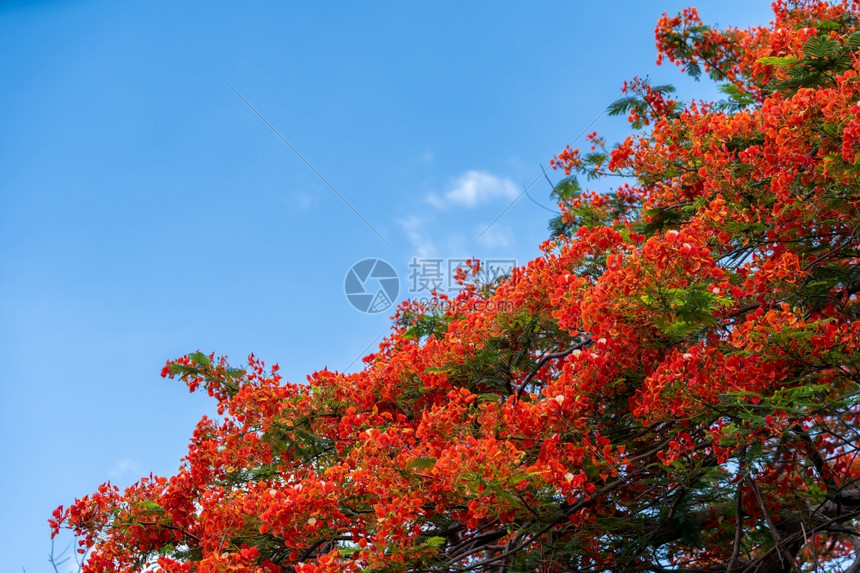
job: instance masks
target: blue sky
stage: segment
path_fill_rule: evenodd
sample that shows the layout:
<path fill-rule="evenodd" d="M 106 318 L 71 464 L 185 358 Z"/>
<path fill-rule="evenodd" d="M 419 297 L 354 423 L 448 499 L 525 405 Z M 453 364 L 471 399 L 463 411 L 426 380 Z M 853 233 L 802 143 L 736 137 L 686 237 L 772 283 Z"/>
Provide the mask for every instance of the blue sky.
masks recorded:
<path fill-rule="evenodd" d="M 197 419 L 214 411 L 208 398 L 158 376 L 164 361 L 198 349 L 228 355 L 240 365 L 251 351 L 297 382 L 321 367 L 345 370 L 387 329 L 389 312 L 372 315 L 356 312 L 344 295 L 344 279 L 352 263 L 372 256 L 387 260 L 401 276 L 400 299 L 409 295 L 409 263 L 417 257 L 442 261 L 470 256 L 526 261 L 536 256 L 551 214 L 526 196 L 511 204 L 553 156 L 597 118 L 594 128 L 613 142 L 627 131 L 623 119 L 598 117 L 626 79 L 638 75 L 678 85 L 682 96 L 709 97 L 714 88 L 684 79 L 674 67 L 654 67 L 653 27 L 662 12 L 675 13 L 688 4 L 679 1 L 357 3 L 235 2 L 0 1 L 0 49 L 5 56 L 0 82 L 0 372 L 0 451 L 4 461 L 0 479 L 0 549 L 10 570 L 49 571 L 47 519 L 53 508 L 94 490 L 105 479 L 124 486 L 149 473 L 175 473 Z M 705 22 L 742 26 L 769 21 L 767 1 L 708 0 L 697 4 Z M 367 225 L 227 86 L 227 81 L 367 220 Z M 549 209 L 549 184 L 540 177 L 528 194 Z"/>

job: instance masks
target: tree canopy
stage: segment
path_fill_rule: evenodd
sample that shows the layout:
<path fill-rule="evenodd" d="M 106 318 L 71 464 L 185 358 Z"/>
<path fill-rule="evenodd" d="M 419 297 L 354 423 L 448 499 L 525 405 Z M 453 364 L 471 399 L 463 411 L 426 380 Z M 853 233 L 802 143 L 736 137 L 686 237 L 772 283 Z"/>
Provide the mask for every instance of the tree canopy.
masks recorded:
<path fill-rule="evenodd" d="M 89 552 L 85 572 L 134 571 L 194 572 L 471 571 L 860 571 L 860 303 L 860 193 L 860 9 L 857 2 L 776 1 L 770 26 L 720 30 L 703 24 L 694 8 L 660 20 L 655 31 L 659 58 L 719 84 L 724 101 L 676 101 L 673 88 L 633 79 L 609 112 L 628 116 L 632 134 L 613 146 L 593 132 L 585 150 L 566 148 L 551 163 L 567 176 L 553 190 L 561 208 L 540 256 L 494 284 L 471 284 L 445 305 L 401 304 L 388 337 L 357 373 L 315 372 L 305 384 L 287 383 L 252 355 L 246 368 L 231 367 L 225 359 L 196 352 L 167 363 L 161 375 L 204 389 L 218 402 L 219 418 L 200 420 L 177 475 L 144 478 L 123 491 L 108 483 L 53 514 L 52 529 L 70 528 Z M 618 178 L 614 191 L 598 193 L 584 188 L 589 179 Z"/>

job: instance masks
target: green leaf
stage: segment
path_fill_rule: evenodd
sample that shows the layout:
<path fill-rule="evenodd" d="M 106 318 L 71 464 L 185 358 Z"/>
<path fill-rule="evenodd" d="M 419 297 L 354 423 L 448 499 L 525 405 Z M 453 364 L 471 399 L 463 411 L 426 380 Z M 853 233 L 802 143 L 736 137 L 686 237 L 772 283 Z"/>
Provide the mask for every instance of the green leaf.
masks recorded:
<path fill-rule="evenodd" d="M 590 152 L 582 156 L 583 162 L 587 164 L 590 164 L 596 167 L 603 164 L 607 161 L 609 157 L 607 153 L 597 151 L 593 151 L 595 152 Z"/>
<path fill-rule="evenodd" d="M 772 56 L 774 57 L 767 57 L 759 58 L 756 62 L 766 65 L 774 66 L 779 67 L 787 67 L 792 65 L 796 63 L 798 59 L 794 56 L 780 57 Z"/>
<path fill-rule="evenodd" d="M 735 110 L 739 110 L 749 106 L 755 103 L 755 100 L 752 95 L 740 89 L 737 85 L 730 83 L 723 83 L 718 86 L 719 91 L 728 96 L 729 100 L 729 105 L 734 107 Z"/>
<path fill-rule="evenodd" d="M 202 365 L 206 366 L 211 364 L 211 361 L 208 356 L 198 351 L 194 353 L 188 355 L 193 364 Z"/>
<path fill-rule="evenodd" d="M 847 42 L 850 47 L 855 48 L 860 47 L 860 31 L 853 33 L 847 37 Z"/>
<path fill-rule="evenodd" d="M 553 189 L 552 194 L 562 200 L 569 200 L 573 199 L 579 195 L 581 191 L 581 187 L 576 178 L 572 176 L 562 179 Z"/>
<path fill-rule="evenodd" d="M 432 547 L 439 547 L 444 546 L 446 542 L 445 538 L 437 536 L 433 536 L 426 540 L 425 544 Z"/>
<path fill-rule="evenodd" d="M 834 54 L 842 47 L 838 41 L 820 36 L 809 39 L 803 48 L 804 54 L 819 58 L 825 58 Z"/>
<path fill-rule="evenodd" d="M 450 368 L 445 366 L 440 366 L 442 367 L 426 367 L 424 370 L 425 373 L 431 373 L 436 374 L 441 373 L 445 373 L 449 372 Z"/>
<path fill-rule="evenodd" d="M 639 102 L 639 99 L 634 96 L 628 96 L 626 97 L 620 98 L 608 106 L 606 111 L 611 116 L 615 116 L 624 114 L 632 107 Z"/>
<path fill-rule="evenodd" d="M 830 31 L 839 30 L 841 27 L 840 23 L 832 20 L 823 20 L 818 22 L 816 27 L 820 31 L 825 32 Z"/>
<path fill-rule="evenodd" d="M 418 457 L 411 461 L 410 466 L 416 469 L 424 469 L 422 470 L 431 469 L 436 465 L 436 459 L 423 457 Z"/>
<path fill-rule="evenodd" d="M 157 503 L 151 500 L 144 500 L 137 503 L 136 507 L 143 509 L 149 512 L 163 513 L 165 512 L 164 508 Z"/>

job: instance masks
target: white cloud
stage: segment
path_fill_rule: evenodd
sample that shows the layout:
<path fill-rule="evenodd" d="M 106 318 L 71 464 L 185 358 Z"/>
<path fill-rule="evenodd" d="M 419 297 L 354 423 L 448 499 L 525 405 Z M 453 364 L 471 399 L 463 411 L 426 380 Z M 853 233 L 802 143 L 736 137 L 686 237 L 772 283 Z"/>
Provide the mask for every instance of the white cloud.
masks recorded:
<path fill-rule="evenodd" d="M 315 200 L 314 196 L 308 193 L 299 191 L 294 191 L 285 198 L 285 203 L 291 207 L 291 209 L 301 211 L 307 211 L 315 204 Z"/>
<path fill-rule="evenodd" d="M 486 224 L 481 224 L 475 228 L 475 236 L 481 235 L 477 242 L 486 247 L 491 248 L 506 248 L 511 247 L 514 243 L 514 236 L 511 230 L 507 227 L 496 223 L 488 228 Z"/>
<path fill-rule="evenodd" d="M 109 479 L 113 482 L 122 482 L 131 480 L 135 480 L 139 477 L 140 466 L 135 460 L 128 458 L 123 458 L 116 463 L 108 473 Z"/>
<path fill-rule="evenodd" d="M 425 221 L 419 217 L 413 215 L 405 219 L 397 221 L 406 233 L 408 239 L 415 250 L 414 256 L 421 258 L 427 258 L 435 256 L 437 252 L 436 246 L 430 237 L 425 227 Z"/>
<path fill-rule="evenodd" d="M 445 191 L 443 195 L 431 194 L 426 198 L 435 208 L 443 209 L 450 205 L 465 207 L 474 207 L 481 203 L 497 198 L 512 199 L 516 197 L 518 193 L 517 187 L 511 180 L 494 175 L 485 171 L 470 170 L 455 180 L 452 187 Z"/>

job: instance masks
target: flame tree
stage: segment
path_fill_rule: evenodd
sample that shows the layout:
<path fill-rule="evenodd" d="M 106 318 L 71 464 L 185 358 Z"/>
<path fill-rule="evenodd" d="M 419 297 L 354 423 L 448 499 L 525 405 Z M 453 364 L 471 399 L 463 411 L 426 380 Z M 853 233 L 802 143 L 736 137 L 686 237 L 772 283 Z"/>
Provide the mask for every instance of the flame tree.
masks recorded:
<path fill-rule="evenodd" d="M 399 308 L 392 331 L 359 373 L 315 372 L 306 384 L 289 384 L 252 356 L 244 369 L 198 351 L 167 364 L 162 374 L 208 392 L 218 403 L 219 419 L 201 419 L 177 475 L 145 478 L 123 491 L 109 484 L 53 513 L 52 529 L 70 528 L 89 552 L 84 571 L 244 572 L 401 571 L 453 572 L 578 571 L 860 571 L 860 407 L 858 403 L 860 172 L 860 9 L 857 4 L 797 0 L 774 3 L 774 20 L 768 27 L 717 30 L 702 23 L 694 9 L 660 20 L 655 33 L 660 59 L 717 82 L 726 99 L 716 102 L 676 102 L 671 88 L 633 79 L 610 111 L 629 117 L 632 135 L 612 147 L 592 133 L 588 150 L 564 149 L 552 162 L 567 175 L 554 190 L 561 208 L 540 256 L 495 285 L 468 286 L 450 305 L 428 308 L 406 303 Z M 580 180 L 620 177 L 610 194 L 582 190 Z"/>

